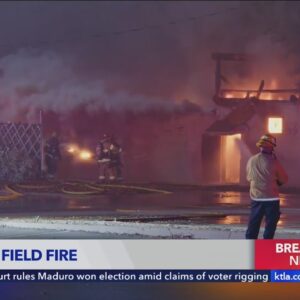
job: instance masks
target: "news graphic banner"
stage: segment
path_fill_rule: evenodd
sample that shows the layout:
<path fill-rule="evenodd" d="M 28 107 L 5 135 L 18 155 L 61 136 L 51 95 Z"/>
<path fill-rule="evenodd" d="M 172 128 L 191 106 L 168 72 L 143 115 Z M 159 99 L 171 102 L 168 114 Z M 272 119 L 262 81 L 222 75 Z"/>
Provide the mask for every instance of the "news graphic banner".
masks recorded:
<path fill-rule="evenodd" d="M 300 269 L 300 240 L 285 240 L 259 240 L 255 241 L 255 269 L 284 270 L 291 270 Z"/>
<path fill-rule="evenodd" d="M 2 240 L 0 244 L 0 282 L 18 281 L 25 282 L 31 281 L 52 282 L 269 282 L 271 273 L 263 271 L 252 271 L 254 247 L 252 241 L 192 240 Z"/>
<path fill-rule="evenodd" d="M 83 270 L 124 269 L 128 270 L 141 269 L 189 269 L 193 270 L 198 269 L 251 269 L 253 266 L 253 255 L 254 249 L 252 241 L 192 240 L 2 240 L 0 243 L 0 269 L 18 269 L 22 270 L 31 269 L 66 269 Z"/>
<path fill-rule="evenodd" d="M 255 270 L 271 270 L 271 282 L 300 282 L 300 240 L 292 240 L 283 239 L 279 240 L 259 240 L 255 241 Z"/>
<path fill-rule="evenodd" d="M 63 282 L 300 282 L 300 240 L 161 240 L 1 240 L 0 245 L 0 282 L 22 281 Z"/>

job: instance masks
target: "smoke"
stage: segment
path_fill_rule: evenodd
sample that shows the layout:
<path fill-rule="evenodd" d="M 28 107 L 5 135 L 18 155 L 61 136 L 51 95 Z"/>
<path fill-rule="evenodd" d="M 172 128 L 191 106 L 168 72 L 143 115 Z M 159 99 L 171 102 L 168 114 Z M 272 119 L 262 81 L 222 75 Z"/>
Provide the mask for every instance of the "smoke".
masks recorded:
<path fill-rule="evenodd" d="M 257 88 L 260 80 L 265 79 L 267 88 L 278 86 L 291 87 L 298 86 L 300 70 L 298 29 L 300 25 L 300 3 L 272 2 L 166 2 L 154 1 L 140 2 L 119 2 L 89 2 L 73 4 L 61 1 L 59 5 L 42 2 L 34 2 L 29 5 L 18 3 L 7 3 L 1 4 L 0 18 L 3 24 L 0 29 L 0 37 L 3 44 L 12 44 L 11 50 L 0 46 L 0 118 L 6 120 L 14 120 L 25 114 L 29 120 L 39 109 L 48 110 L 64 114 L 82 106 L 91 113 L 100 108 L 109 111 L 130 111 L 141 112 L 153 109 L 165 111 L 176 111 L 182 104 L 209 111 L 214 108 L 212 98 L 214 91 L 214 63 L 211 58 L 211 52 L 249 52 L 259 55 L 259 60 L 252 65 L 234 67 L 231 80 L 243 87 Z"/>
<path fill-rule="evenodd" d="M 232 78 L 231 87 L 257 89 L 261 80 L 265 80 L 265 84 L 264 88 L 268 89 L 281 88 L 295 88 L 299 87 L 300 77 L 300 64 L 298 30 L 300 24 L 300 20 L 297 16 L 300 11 L 300 7 L 299 3 L 290 5 L 292 3 L 282 2 L 275 2 L 271 4 L 265 1 L 253 2 L 252 7 L 247 1 L 245 5 L 240 4 L 240 10 L 233 20 L 234 25 L 230 29 L 230 35 L 224 35 L 231 40 L 232 49 L 238 49 L 238 51 L 254 54 L 257 57 L 252 62 L 238 65 L 231 64 L 232 69 L 228 71 Z"/>
<path fill-rule="evenodd" d="M 72 66 L 67 64 L 57 53 L 47 51 L 38 53 L 34 51 L 22 50 L 14 54 L 6 56 L 0 60 L 2 75 L 0 79 L 0 91 L 1 117 L 8 120 L 12 120 L 17 117 L 19 112 L 26 110 L 29 118 L 35 115 L 37 110 L 48 110 L 63 114 L 71 111 L 84 104 L 86 110 L 92 112 L 102 109 L 109 111 L 123 111 L 130 110 L 138 112 L 142 112 L 146 110 L 150 110 L 155 107 L 168 111 L 176 109 L 176 103 L 158 97 L 156 98 L 148 97 L 142 94 L 130 95 L 127 91 L 123 90 L 109 91 L 105 86 L 104 81 L 100 79 L 88 80 L 81 80 L 72 69 Z"/>

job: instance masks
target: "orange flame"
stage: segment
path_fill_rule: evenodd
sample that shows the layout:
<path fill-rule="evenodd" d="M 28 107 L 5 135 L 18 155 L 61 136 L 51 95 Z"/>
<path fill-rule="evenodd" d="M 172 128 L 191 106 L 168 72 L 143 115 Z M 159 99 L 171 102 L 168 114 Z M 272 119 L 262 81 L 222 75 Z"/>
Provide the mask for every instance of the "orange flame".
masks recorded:
<path fill-rule="evenodd" d="M 85 160 L 86 161 L 91 159 L 92 157 L 92 153 L 90 151 L 86 150 L 81 150 L 79 154 L 79 157 L 81 160 Z"/>
<path fill-rule="evenodd" d="M 66 151 L 69 153 L 76 159 L 82 161 L 88 161 L 92 159 L 93 155 L 93 154 L 90 150 L 84 149 L 80 149 L 80 147 L 78 145 L 74 144 L 69 144 L 68 146 L 67 144 Z"/>
<path fill-rule="evenodd" d="M 69 146 L 68 144 L 67 151 L 68 152 L 72 154 L 78 151 L 78 146 L 76 145 L 70 144 Z"/>

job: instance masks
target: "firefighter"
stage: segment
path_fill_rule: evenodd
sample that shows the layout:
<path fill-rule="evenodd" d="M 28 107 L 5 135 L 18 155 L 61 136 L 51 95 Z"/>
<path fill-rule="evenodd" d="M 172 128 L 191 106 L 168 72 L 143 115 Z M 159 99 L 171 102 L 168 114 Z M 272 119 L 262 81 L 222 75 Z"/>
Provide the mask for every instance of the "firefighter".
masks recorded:
<path fill-rule="evenodd" d="M 280 216 L 280 203 L 278 187 L 288 182 L 288 177 L 286 172 L 274 153 L 274 149 L 276 146 L 276 138 L 269 134 L 264 134 L 255 145 L 260 149 L 260 152 L 249 159 L 246 169 L 247 179 L 250 183 L 251 211 L 248 226 L 246 233 L 246 239 L 257 239 L 258 237 L 260 227 L 263 217 L 265 217 L 265 228 L 263 236 L 264 239 L 273 239 Z"/>
<path fill-rule="evenodd" d="M 98 178 L 100 182 L 104 182 L 109 178 L 110 174 L 110 164 L 111 158 L 110 160 L 110 155 L 111 137 L 106 134 L 104 134 L 102 139 L 99 142 L 96 148 L 96 154 L 99 170 L 99 176 Z"/>
<path fill-rule="evenodd" d="M 121 146 L 117 143 L 114 137 L 112 137 L 110 143 L 110 180 L 113 181 L 121 181 L 122 179 L 122 163 L 121 156 L 122 150 Z"/>
<path fill-rule="evenodd" d="M 50 138 L 46 141 L 45 148 L 45 161 L 47 169 L 47 172 L 49 179 L 54 179 L 56 176 L 58 170 L 58 166 L 60 159 L 61 161 L 60 145 L 57 133 L 53 132 Z"/>

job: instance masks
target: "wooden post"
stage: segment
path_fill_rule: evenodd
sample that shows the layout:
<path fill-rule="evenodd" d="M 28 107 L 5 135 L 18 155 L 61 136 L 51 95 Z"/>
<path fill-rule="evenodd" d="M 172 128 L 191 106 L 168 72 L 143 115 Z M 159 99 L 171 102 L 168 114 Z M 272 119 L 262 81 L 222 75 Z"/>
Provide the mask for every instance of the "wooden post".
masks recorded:
<path fill-rule="evenodd" d="M 43 128 L 43 119 L 42 110 L 40 110 L 40 120 L 41 136 L 41 175 L 45 169 L 44 160 L 44 145 Z"/>
<path fill-rule="evenodd" d="M 261 80 L 261 82 L 259 88 L 257 92 L 257 99 L 259 99 L 264 87 L 264 80 Z"/>

